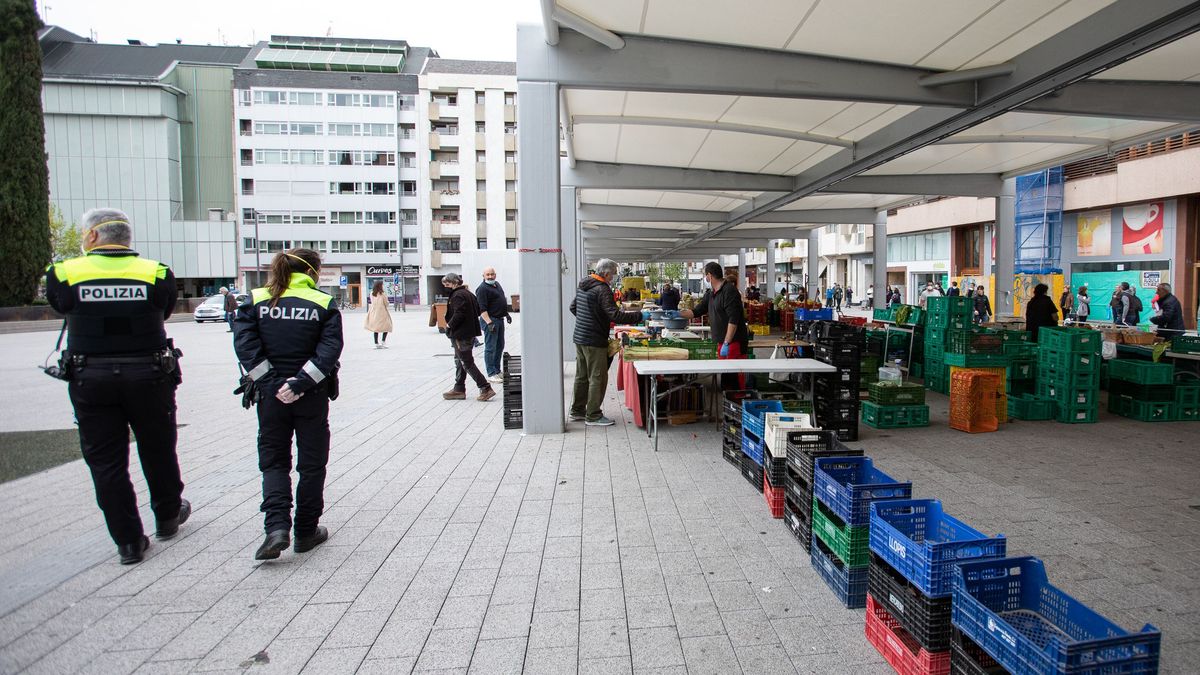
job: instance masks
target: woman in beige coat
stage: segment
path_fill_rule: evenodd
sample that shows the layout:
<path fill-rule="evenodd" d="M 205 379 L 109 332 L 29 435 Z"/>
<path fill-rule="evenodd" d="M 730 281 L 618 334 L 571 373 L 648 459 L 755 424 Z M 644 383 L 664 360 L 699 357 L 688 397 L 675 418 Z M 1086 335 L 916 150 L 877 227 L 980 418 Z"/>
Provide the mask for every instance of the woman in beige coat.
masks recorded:
<path fill-rule="evenodd" d="M 367 331 L 373 332 L 376 349 L 387 349 L 386 341 L 388 333 L 393 331 L 393 325 L 388 308 L 389 300 L 384 290 L 383 281 L 375 281 L 369 300 L 369 307 L 364 326 Z M 382 332 L 382 342 L 379 336 Z"/>

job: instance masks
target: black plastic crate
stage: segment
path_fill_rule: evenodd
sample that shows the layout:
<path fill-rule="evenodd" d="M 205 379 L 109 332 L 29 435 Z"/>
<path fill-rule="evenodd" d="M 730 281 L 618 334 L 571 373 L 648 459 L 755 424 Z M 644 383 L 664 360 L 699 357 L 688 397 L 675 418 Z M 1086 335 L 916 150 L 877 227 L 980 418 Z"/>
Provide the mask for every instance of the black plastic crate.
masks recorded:
<path fill-rule="evenodd" d="M 860 345 L 865 341 L 865 331 L 863 327 L 837 321 L 822 321 L 815 322 L 814 331 L 817 338 L 820 342 L 837 343 L 850 343 Z"/>
<path fill-rule="evenodd" d="M 858 440 L 859 430 L 859 423 L 856 421 L 852 423 L 821 424 L 822 428 L 833 433 L 837 440 L 845 442 L 854 442 Z"/>
<path fill-rule="evenodd" d="M 877 555 L 871 552 L 868 579 L 868 590 L 876 599 L 927 651 L 936 652 L 948 649 L 950 642 L 951 616 L 951 597 L 932 599 L 926 596 Z"/>
<path fill-rule="evenodd" d="M 814 405 L 817 421 L 822 428 L 826 428 L 827 424 L 839 424 L 858 420 L 861 406 L 860 401 L 834 401 L 818 399 Z"/>
<path fill-rule="evenodd" d="M 815 458 L 846 456 L 863 456 L 863 451 L 849 448 L 842 444 L 834 432 L 827 430 L 809 432 L 808 442 L 800 443 L 790 442 L 788 448 L 788 459 L 789 467 L 806 486 L 811 494 L 813 483 Z"/>
<path fill-rule="evenodd" d="M 818 375 L 814 377 L 813 389 L 816 400 L 858 402 L 861 385 L 861 378 L 855 378 L 845 382 L 834 378 Z"/>
<path fill-rule="evenodd" d="M 766 479 L 773 489 L 784 489 L 786 484 L 787 465 L 786 458 L 775 458 L 768 453 L 764 453 L 764 471 Z"/>
<path fill-rule="evenodd" d="M 788 529 L 802 544 L 806 552 L 811 552 L 812 541 L 811 520 L 811 512 L 805 511 L 785 496 L 784 515 L 784 522 Z"/>
<path fill-rule="evenodd" d="M 950 675 L 1007 675 L 1008 671 L 1001 666 L 977 644 L 965 636 L 956 628 L 952 628 L 950 646 Z"/>
<path fill-rule="evenodd" d="M 722 455 L 725 460 L 740 470 L 741 466 L 741 459 L 744 455 L 741 451 L 740 446 L 734 444 L 728 439 L 724 439 L 722 446 Z"/>
<path fill-rule="evenodd" d="M 815 342 L 813 346 L 814 359 L 836 366 L 853 366 L 857 368 L 861 359 L 861 349 L 857 344 L 843 343 Z"/>
<path fill-rule="evenodd" d="M 748 455 L 742 453 L 740 459 L 741 474 L 757 491 L 761 493 L 763 488 L 763 468 L 755 463 Z"/>
<path fill-rule="evenodd" d="M 724 414 L 736 417 L 740 421 L 743 412 L 742 401 L 746 399 L 755 399 L 759 398 L 758 392 L 752 389 L 745 390 L 728 390 L 723 393 L 722 406 Z"/>
<path fill-rule="evenodd" d="M 799 505 L 800 508 L 806 512 L 811 512 L 812 494 L 812 487 L 810 482 L 801 477 L 797 471 L 793 470 L 789 461 L 784 481 L 785 497 L 790 500 Z"/>

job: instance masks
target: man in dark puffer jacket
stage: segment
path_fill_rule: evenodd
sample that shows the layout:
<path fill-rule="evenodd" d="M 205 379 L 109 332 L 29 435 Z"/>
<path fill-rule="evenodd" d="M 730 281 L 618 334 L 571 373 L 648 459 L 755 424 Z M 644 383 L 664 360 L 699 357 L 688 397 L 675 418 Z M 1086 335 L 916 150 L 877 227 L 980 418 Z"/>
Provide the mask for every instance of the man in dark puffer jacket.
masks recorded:
<path fill-rule="evenodd" d="M 583 421 L 590 426 L 611 426 L 614 421 L 602 415 L 601 408 L 607 385 L 608 373 L 607 349 L 610 323 L 629 324 L 639 322 L 642 318 L 639 312 L 622 312 L 615 303 L 610 285 L 617 272 L 617 263 L 608 259 L 600 259 L 596 265 L 596 272 L 581 280 L 569 309 L 576 318 L 573 340 L 576 346 L 576 372 L 573 398 L 568 419 L 572 421 Z"/>

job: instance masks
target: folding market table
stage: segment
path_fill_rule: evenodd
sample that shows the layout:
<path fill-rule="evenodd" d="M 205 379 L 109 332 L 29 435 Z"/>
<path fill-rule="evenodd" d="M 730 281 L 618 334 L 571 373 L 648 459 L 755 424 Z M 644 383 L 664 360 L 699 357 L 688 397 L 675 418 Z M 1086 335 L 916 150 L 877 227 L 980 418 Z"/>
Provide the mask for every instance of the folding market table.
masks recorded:
<path fill-rule="evenodd" d="M 657 411 L 658 401 L 691 382 L 677 385 L 660 394 L 657 385 L 657 376 L 678 375 L 716 378 L 725 374 L 754 374 L 833 373 L 837 370 L 834 366 L 809 358 L 794 359 L 735 359 L 713 360 L 641 360 L 632 362 L 637 375 L 650 376 L 650 391 L 648 399 L 649 412 L 645 421 L 647 433 L 654 441 L 654 450 L 658 449 L 658 424 Z"/>

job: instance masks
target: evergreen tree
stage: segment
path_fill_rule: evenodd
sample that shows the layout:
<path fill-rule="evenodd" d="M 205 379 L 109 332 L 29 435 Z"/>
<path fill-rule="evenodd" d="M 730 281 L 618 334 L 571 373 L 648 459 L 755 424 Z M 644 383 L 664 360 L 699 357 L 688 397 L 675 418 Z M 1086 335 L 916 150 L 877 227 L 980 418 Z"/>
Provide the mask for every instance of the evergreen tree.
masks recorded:
<path fill-rule="evenodd" d="M 34 299 L 41 275 L 51 258 L 48 205 L 48 172 L 41 101 L 42 59 L 37 34 L 42 25 L 33 0 L 0 0 L 0 147 L 6 148 L 6 157 L 0 164 L 0 306 L 27 304 Z"/>

